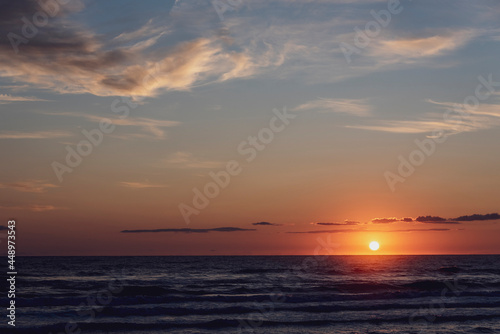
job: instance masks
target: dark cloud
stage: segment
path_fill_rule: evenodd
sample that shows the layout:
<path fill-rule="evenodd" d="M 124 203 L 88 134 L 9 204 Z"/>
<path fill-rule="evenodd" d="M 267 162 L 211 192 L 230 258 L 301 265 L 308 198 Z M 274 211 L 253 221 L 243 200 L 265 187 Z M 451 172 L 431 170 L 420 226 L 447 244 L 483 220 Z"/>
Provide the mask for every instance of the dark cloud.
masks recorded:
<path fill-rule="evenodd" d="M 361 223 L 357 221 L 353 221 L 347 220 L 345 221 L 345 225 L 357 225 L 361 224 Z"/>
<path fill-rule="evenodd" d="M 282 226 L 282 224 L 278 224 L 267 222 L 259 222 L 255 223 L 252 223 L 252 225 L 259 226 Z"/>
<path fill-rule="evenodd" d="M 81 11 L 86 7 L 82 0 L 73 0 L 64 5 L 58 5 L 59 1 L 17 0 L 0 0 L 0 72 L 16 81 L 25 83 L 30 87 L 48 89 L 61 93 L 83 94 L 88 93 L 100 96 L 130 95 L 140 97 L 154 96 L 169 90 L 188 90 L 195 82 L 217 75 L 221 81 L 251 75 L 254 64 L 242 54 L 226 51 L 218 39 L 212 36 L 180 42 L 176 45 L 157 48 L 161 38 L 169 29 L 163 19 L 152 19 L 142 26 L 115 36 L 101 35 L 76 21 L 71 14 Z"/>
<path fill-rule="evenodd" d="M 402 218 L 401 221 L 406 222 L 412 222 L 413 220 L 413 218 L 407 217 L 406 218 Z"/>
<path fill-rule="evenodd" d="M 320 230 L 316 231 L 312 231 L 294 232 L 288 232 L 286 233 L 295 234 L 305 234 L 309 233 L 313 234 L 318 233 L 348 233 L 357 232 L 361 232 L 361 230 Z M 327 224 L 326 222 L 325 224 Z"/>
<path fill-rule="evenodd" d="M 352 229 L 348 230 L 327 230 L 315 231 L 293 232 L 288 232 L 286 233 L 303 234 L 307 234 L 312 233 L 310 234 L 323 233 L 347 233 L 376 232 L 383 232 L 391 233 L 414 232 L 431 232 L 450 231 L 450 229 L 434 228 L 432 229 L 411 229 L 389 230 L 356 230 Z"/>
<path fill-rule="evenodd" d="M 251 231 L 256 231 L 256 229 L 246 229 L 234 227 L 219 227 L 221 228 L 203 229 L 192 229 L 188 228 L 176 229 L 164 229 L 142 230 L 124 230 L 120 233 L 153 233 L 163 232 L 186 233 L 198 233 L 221 232 L 228 232 Z"/>
<path fill-rule="evenodd" d="M 419 222 L 443 222 L 447 220 L 447 219 L 437 216 L 420 216 L 415 219 L 415 220 Z"/>
<path fill-rule="evenodd" d="M 392 223 L 398 221 L 398 219 L 393 217 L 391 218 L 378 218 L 372 219 L 372 223 L 379 224 L 383 224 Z"/>
<path fill-rule="evenodd" d="M 386 232 L 426 232 L 439 231 L 450 231 L 450 229 L 444 228 L 433 228 L 431 229 L 416 229 L 398 230 L 391 230 Z M 383 232 L 382 230 L 381 232 Z"/>
<path fill-rule="evenodd" d="M 462 216 L 453 219 L 453 220 L 460 221 L 474 221 L 493 220 L 498 220 L 500 219 L 500 215 L 497 213 L 493 213 L 489 214 L 477 214 Z"/>
<path fill-rule="evenodd" d="M 347 224 L 341 223 L 332 223 L 324 222 L 326 223 L 321 222 L 317 222 L 312 224 L 314 224 L 314 225 L 331 226 L 344 226 Z"/>
<path fill-rule="evenodd" d="M 427 224 L 462 224 L 460 223 L 455 221 L 451 221 L 445 220 L 447 221 L 423 221 L 420 223 Z"/>
<path fill-rule="evenodd" d="M 325 222 L 327 223 L 320 222 L 316 222 L 311 224 L 317 225 L 328 226 L 348 226 L 359 225 L 360 223 L 361 222 L 353 221 L 346 220 L 345 222 L 341 223 L 331 223 Z"/>

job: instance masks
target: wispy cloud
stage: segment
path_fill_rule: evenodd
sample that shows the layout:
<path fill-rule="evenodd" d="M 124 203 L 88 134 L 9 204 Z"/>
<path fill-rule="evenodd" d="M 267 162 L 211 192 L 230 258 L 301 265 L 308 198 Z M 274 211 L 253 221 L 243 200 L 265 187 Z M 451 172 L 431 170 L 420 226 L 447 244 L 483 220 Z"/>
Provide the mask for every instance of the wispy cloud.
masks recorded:
<path fill-rule="evenodd" d="M 71 6 L 67 5 L 54 16 L 49 19 L 47 24 L 27 43 L 19 43 L 15 57 L 9 38 L 0 39 L 0 71 L 5 76 L 13 78 L 32 87 L 49 89 L 61 93 L 83 94 L 88 93 L 100 96 L 128 95 L 138 97 L 151 97 L 170 90 L 188 90 L 195 85 L 208 80 L 222 81 L 253 74 L 246 67 L 256 66 L 235 51 L 226 49 L 222 41 L 214 36 L 198 37 L 166 47 L 158 44 L 162 36 L 168 34 L 170 30 L 163 20 L 152 20 L 138 29 L 111 36 L 105 44 L 100 34 L 71 19 L 71 14 L 83 10 L 85 6 L 82 1 L 74 0 Z M 0 24 L 0 34 L 4 36 L 11 32 L 19 32 L 19 18 L 33 16 L 40 8 L 36 1 L 26 0 L 17 0 L 15 6 L 4 6 Z"/>
<path fill-rule="evenodd" d="M 474 30 L 438 30 L 433 31 L 428 35 L 399 39 L 381 39 L 377 41 L 369 51 L 369 56 L 377 58 L 379 63 L 383 64 L 406 63 L 414 63 L 428 58 L 440 56 L 457 49 L 463 46 L 473 39 L 479 33 Z"/>
<path fill-rule="evenodd" d="M 0 183 L 0 188 L 9 189 L 24 192 L 41 193 L 45 192 L 49 189 L 58 187 L 57 185 L 41 180 L 28 180 L 26 181 L 15 182 L 7 183 Z"/>
<path fill-rule="evenodd" d="M 4 209 L 15 210 L 26 211 L 41 212 L 57 210 L 61 210 L 66 209 L 52 205 L 28 204 L 29 205 L 27 205 L 0 205 L 0 208 Z"/>
<path fill-rule="evenodd" d="M 168 187 L 168 185 L 158 184 L 154 184 L 147 182 L 128 182 L 122 181 L 124 182 L 120 182 L 119 184 L 124 187 L 136 189 L 155 188 L 163 188 Z"/>
<path fill-rule="evenodd" d="M 0 134 L 0 139 L 50 139 L 55 138 L 70 137 L 72 134 L 66 131 L 38 131 L 30 132 L 8 131 L 2 131 Z"/>
<path fill-rule="evenodd" d="M 151 134 L 157 139 L 164 139 L 166 135 L 164 128 L 178 126 L 181 122 L 166 120 L 158 120 L 149 118 L 139 117 L 128 117 L 123 119 L 117 118 L 110 119 L 113 125 L 121 126 L 138 127 L 147 132 Z M 55 116 L 60 116 L 77 117 L 84 118 L 92 122 L 98 123 L 102 121 L 106 117 L 75 112 L 76 113 L 66 112 L 57 113 L 51 112 L 43 112 L 42 114 L 46 115 Z"/>
<path fill-rule="evenodd" d="M 394 133 L 431 133 L 435 131 L 442 132 L 447 135 L 451 135 L 466 132 L 470 132 L 488 129 L 494 127 L 500 126 L 500 104 L 489 104 L 483 103 L 474 108 L 465 109 L 463 104 L 448 102 L 440 102 L 429 99 L 425 101 L 430 103 L 443 110 L 443 113 L 427 113 L 424 117 L 414 120 L 373 120 L 370 124 L 364 125 L 360 124 L 356 125 L 347 125 L 346 128 L 351 128 Z"/>
<path fill-rule="evenodd" d="M 7 104 L 15 102 L 45 102 L 49 100 L 47 100 L 34 97 L 16 96 L 9 95 L 7 94 L 0 94 L 0 104 Z"/>
<path fill-rule="evenodd" d="M 256 231 L 256 229 L 248 229 L 233 227 L 219 227 L 221 228 L 203 229 L 192 229 L 188 228 L 176 229 L 153 229 L 149 230 L 145 229 L 141 230 L 124 230 L 120 233 L 157 233 L 162 232 L 185 233 L 198 233 L 221 232 L 231 232 L 252 231 Z"/>
<path fill-rule="evenodd" d="M 366 116 L 370 114 L 372 107 L 367 103 L 365 99 L 328 99 L 321 98 L 304 103 L 293 109 L 296 111 L 307 111 L 311 110 L 321 112 L 327 112 L 344 113 L 353 115 L 358 116 Z"/>
<path fill-rule="evenodd" d="M 118 42 L 127 42 L 141 40 L 145 40 L 143 39 L 149 40 L 149 38 L 153 37 L 167 33 L 167 30 L 165 26 L 157 25 L 153 19 L 149 19 L 148 22 L 138 29 L 124 32 L 117 36 L 113 38 L 113 41 Z"/>
<path fill-rule="evenodd" d="M 161 160 L 157 166 L 159 167 L 182 168 L 198 168 L 202 169 L 207 168 L 217 168 L 222 166 L 223 164 L 222 162 L 209 160 L 204 160 L 194 157 L 192 153 L 186 152 L 177 152 L 172 154 L 167 158 Z"/>
<path fill-rule="evenodd" d="M 450 102 L 443 102 L 435 101 L 431 99 L 427 99 L 426 101 L 433 104 L 438 106 L 445 110 L 450 110 L 463 113 L 465 115 L 471 114 L 474 115 L 478 115 L 496 117 L 500 117 L 500 104 L 488 103 L 483 103 L 479 104 L 473 108 L 467 108 L 462 104 Z"/>

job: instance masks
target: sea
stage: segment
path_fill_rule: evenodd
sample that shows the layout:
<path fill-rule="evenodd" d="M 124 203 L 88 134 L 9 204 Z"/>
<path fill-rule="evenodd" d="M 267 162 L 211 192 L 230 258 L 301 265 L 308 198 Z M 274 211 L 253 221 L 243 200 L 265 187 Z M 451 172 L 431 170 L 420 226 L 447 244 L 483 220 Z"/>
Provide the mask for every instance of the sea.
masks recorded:
<path fill-rule="evenodd" d="M 0 329 L 0 333 L 183 333 L 337 333 L 341 334 L 368 333 L 376 334 L 397 333 L 500 333 L 500 255 L 410 256 L 169 256 L 147 257 L 17 257 L 15 328 L 7 323 L 7 292 L 2 293 L 0 300 L 4 314 Z"/>

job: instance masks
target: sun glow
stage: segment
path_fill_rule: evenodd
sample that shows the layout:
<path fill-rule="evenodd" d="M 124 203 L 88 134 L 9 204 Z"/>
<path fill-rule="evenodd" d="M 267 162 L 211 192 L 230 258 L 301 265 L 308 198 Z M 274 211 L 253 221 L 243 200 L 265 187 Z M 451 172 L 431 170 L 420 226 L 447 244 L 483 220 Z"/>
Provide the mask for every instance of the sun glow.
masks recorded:
<path fill-rule="evenodd" d="M 369 244 L 369 248 L 374 251 L 378 250 L 380 246 L 378 242 L 377 241 L 373 241 Z"/>

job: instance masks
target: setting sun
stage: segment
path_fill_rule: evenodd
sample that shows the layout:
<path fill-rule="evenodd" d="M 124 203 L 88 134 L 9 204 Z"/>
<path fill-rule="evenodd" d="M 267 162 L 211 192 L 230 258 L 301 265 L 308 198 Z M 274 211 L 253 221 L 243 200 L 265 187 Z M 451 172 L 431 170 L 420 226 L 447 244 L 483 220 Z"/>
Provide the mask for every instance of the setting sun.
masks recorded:
<path fill-rule="evenodd" d="M 369 248 L 374 251 L 378 250 L 380 246 L 378 242 L 374 241 L 369 244 Z"/>

